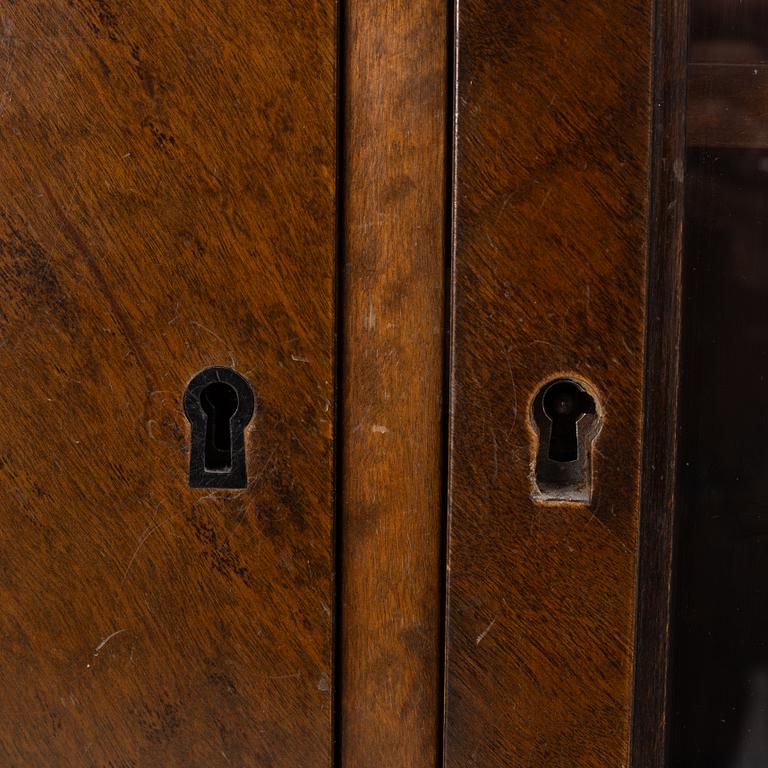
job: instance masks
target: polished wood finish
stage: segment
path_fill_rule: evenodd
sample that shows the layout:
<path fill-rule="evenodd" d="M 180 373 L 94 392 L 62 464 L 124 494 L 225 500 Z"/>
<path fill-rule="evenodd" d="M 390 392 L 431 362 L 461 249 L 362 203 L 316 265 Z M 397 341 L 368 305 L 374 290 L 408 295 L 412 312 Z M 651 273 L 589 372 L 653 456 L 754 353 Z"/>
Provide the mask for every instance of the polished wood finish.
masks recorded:
<path fill-rule="evenodd" d="M 0 19 L 0 119 L 4 130 L 0 150 L 0 424 L 0 572 L 0 677 L 0 763 L 9 766 L 241 766 L 289 768 L 331 765 L 333 507 L 335 126 L 336 5 L 329 1 L 145 0 L 45 1 L 4 4 Z M 248 489 L 239 491 L 194 489 L 187 486 L 189 427 L 180 406 L 191 375 L 214 363 L 233 367 L 249 379 L 256 394 L 256 413 L 247 434 Z"/>
<path fill-rule="evenodd" d="M 340 764 L 357 768 L 432 768 L 438 761 L 442 571 L 441 566 L 441 409 L 443 314 L 447 5 L 439 0 L 418 0 L 377 3 L 352 0 L 346 4 L 345 67 L 343 336 L 341 506 L 340 729 Z"/>
<path fill-rule="evenodd" d="M 689 0 L 658 0 L 655 15 L 654 93 L 650 227 L 646 324 L 646 359 L 642 473 L 637 584 L 637 611 L 631 763 L 632 768 L 663 768 L 666 760 L 671 588 L 676 484 L 680 328 L 681 324 L 681 263 L 684 206 L 687 39 Z"/>
<path fill-rule="evenodd" d="M 479 765 L 578 768 L 626 765 L 629 756 L 643 389 L 649 170 L 652 3 L 463 0 L 459 7 L 453 318 L 449 509 L 450 518 L 445 758 L 447 768 Z M 592 384 L 605 418 L 594 448 L 594 489 L 591 504 L 533 502 L 530 472 L 535 443 L 530 420 L 531 401 L 543 382 L 566 373 Z"/>

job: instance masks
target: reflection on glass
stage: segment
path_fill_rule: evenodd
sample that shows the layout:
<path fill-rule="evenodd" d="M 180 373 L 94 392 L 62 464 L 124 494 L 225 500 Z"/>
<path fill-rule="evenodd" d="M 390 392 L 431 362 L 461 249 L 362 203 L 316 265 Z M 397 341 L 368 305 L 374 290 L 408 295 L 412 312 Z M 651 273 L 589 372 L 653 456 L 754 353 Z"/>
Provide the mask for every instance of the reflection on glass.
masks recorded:
<path fill-rule="evenodd" d="M 688 141 L 686 180 L 677 527 L 673 613 L 668 768 L 768 768 L 768 121 L 768 0 L 691 0 L 687 119 Z"/>
<path fill-rule="evenodd" d="M 690 0 L 691 27 L 689 57 L 691 62 L 702 63 L 739 63 L 754 64 L 768 61 L 768 2 L 764 0 Z"/>
<path fill-rule="evenodd" d="M 673 670 L 670 765 L 674 768 L 767 768 L 768 764 L 768 151 L 733 148 L 691 148 L 688 155 L 684 281 L 677 583 L 673 627 Z"/>

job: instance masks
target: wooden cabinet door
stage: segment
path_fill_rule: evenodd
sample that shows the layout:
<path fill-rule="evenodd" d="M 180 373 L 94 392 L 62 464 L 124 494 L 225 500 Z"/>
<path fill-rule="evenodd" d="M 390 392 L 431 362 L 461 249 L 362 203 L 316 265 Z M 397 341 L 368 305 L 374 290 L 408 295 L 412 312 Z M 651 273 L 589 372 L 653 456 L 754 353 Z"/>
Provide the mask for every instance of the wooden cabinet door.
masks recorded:
<path fill-rule="evenodd" d="M 652 3 L 496 2 L 492 0 L 463 0 L 458 8 L 451 386 L 445 766 L 455 768 L 475 765 L 579 768 L 626 765 L 630 741 L 635 600 L 640 492 L 651 112 Z M 592 398 L 592 428 L 578 426 L 578 459 L 589 458 L 578 481 L 539 473 L 567 469 L 570 462 L 553 454 L 555 417 L 538 422 L 538 401 L 553 383 L 573 381 Z"/>
<path fill-rule="evenodd" d="M 331 760 L 334 372 L 336 10 L 333 2 L 62 1 L 6 4 L 0 12 L 0 176 L 0 418 L 2 422 L 0 504 L 0 677 L 0 763 L 7 766 L 328 766 Z M 246 430 L 247 487 L 237 490 L 188 486 L 190 425 L 181 408 L 187 381 L 209 366 L 231 367 L 247 379 L 255 396 L 255 412 Z"/>
<path fill-rule="evenodd" d="M 0 764 L 11 766 L 361 768 L 662 766 L 669 592 L 676 419 L 683 74 L 687 0 L 600 1 L 278 0 L 16 0 L 0 8 L 0 678 Z"/>

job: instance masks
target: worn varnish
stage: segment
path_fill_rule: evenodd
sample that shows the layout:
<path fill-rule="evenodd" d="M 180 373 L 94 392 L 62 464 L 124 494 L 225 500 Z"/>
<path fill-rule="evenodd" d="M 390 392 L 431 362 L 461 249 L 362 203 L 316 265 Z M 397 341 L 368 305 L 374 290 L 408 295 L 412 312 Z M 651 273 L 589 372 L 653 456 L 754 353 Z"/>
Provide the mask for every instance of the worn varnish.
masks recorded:
<path fill-rule="evenodd" d="M 153 0 L 4 3 L 0 16 L 0 425 L 0 677 L 0 764 L 11 766 L 329 766 L 331 759 L 332 493 L 335 164 L 335 3 Z M 189 377 L 208 365 L 230 365 L 250 379 L 256 395 L 256 413 L 247 434 L 248 488 L 244 491 L 209 491 L 187 487 L 189 429 L 180 402 Z"/>
<path fill-rule="evenodd" d="M 441 617 L 441 416 L 444 252 L 443 248 L 447 5 L 437 0 L 381 3 L 346 2 L 345 81 L 343 336 L 341 504 L 340 729 L 340 764 L 356 768 L 430 768 L 437 765 Z"/>
<path fill-rule="evenodd" d="M 453 321 L 449 509 L 449 564 L 445 755 L 448 768 L 477 765 L 582 768 L 627 765 L 629 755 L 642 410 L 649 174 L 652 3 L 463 0 L 459 7 Z M 594 488 L 591 504 L 537 503 L 531 499 L 532 434 L 529 415 L 531 399 L 545 380 L 570 373 L 592 384 L 605 414 L 594 448 Z"/>

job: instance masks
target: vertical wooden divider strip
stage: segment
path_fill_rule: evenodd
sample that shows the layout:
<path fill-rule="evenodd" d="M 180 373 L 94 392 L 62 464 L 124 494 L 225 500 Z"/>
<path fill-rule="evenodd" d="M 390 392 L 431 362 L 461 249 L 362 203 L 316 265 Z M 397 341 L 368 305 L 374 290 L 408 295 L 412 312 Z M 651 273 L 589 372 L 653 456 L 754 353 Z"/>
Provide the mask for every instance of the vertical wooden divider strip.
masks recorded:
<path fill-rule="evenodd" d="M 634 768 L 657 768 L 664 765 L 666 750 L 666 720 L 669 664 L 668 659 L 677 446 L 682 239 L 683 224 L 688 0 L 658 0 L 655 11 L 654 122 L 650 219 L 648 303 L 646 319 L 646 379 L 637 586 L 637 625 L 635 655 L 632 746 L 630 765 Z"/>
<path fill-rule="evenodd" d="M 440 708 L 442 571 L 441 566 L 441 394 L 444 327 L 444 255 L 447 4 L 437 0 L 402 0 L 386 3 L 346 2 L 344 54 L 344 185 L 342 306 L 343 310 L 341 405 L 342 470 L 340 474 L 340 597 L 338 691 L 338 754 L 343 765 L 353 768 L 425 768 L 436 765 Z"/>

